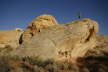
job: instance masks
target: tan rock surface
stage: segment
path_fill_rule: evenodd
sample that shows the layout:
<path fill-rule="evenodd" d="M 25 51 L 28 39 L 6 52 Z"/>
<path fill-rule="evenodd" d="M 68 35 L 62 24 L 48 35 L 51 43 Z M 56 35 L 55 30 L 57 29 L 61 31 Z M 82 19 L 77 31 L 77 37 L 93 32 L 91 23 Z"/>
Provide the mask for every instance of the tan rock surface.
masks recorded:
<path fill-rule="evenodd" d="M 12 46 L 10 47 L 16 48 L 19 44 L 19 39 L 22 32 L 22 29 L 21 31 L 18 27 L 16 30 L 0 30 L 0 47 L 4 47 L 3 48 L 7 45 Z"/>
<path fill-rule="evenodd" d="M 108 36 L 98 36 L 100 35 L 96 36 L 97 38 L 97 43 L 95 48 L 94 46 L 94 48 L 89 50 L 86 54 L 86 56 L 106 56 L 107 55 L 108 57 Z"/>
<path fill-rule="evenodd" d="M 45 14 L 45 15 L 38 16 L 38 17 L 31 22 L 31 24 L 29 24 L 29 25 L 25 30 L 20 39 L 20 44 L 21 44 L 25 41 L 29 41 L 32 37 L 42 31 L 42 29 L 44 29 L 50 26 L 53 26 L 58 24 L 58 23 L 54 17 L 50 15 Z"/>
<path fill-rule="evenodd" d="M 35 36 L 28 42 L 23 44 L 18 48 L 11 53 L 11 55 L 25 56 L 38 56 L 44 60 L 44 59 L 53 58 L 57 59 L 60 58 L 60 59 L 65 58 L 70 58 L 75 57 L 75 58 L 84 56 L 85 54 L 88 50 L 93 48 L 94 46 L 95 48 L 96 42 L 96 32 L 98 32 L 98 24 L 94 21 L 90 19 L 81 19 L 83 20 L 74 21 L 70 23 L 66 24 L 62 24 L 50 27 L 47 28 L 42 30 L 39 34 Z"/>

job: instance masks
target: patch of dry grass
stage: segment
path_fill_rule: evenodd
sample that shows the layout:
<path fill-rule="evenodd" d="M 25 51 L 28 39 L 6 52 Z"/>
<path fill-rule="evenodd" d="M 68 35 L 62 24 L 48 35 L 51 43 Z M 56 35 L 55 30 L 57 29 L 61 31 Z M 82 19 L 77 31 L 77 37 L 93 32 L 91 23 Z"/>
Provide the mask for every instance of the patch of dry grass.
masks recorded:
<path fill-rule="evenodd" d="M 0 72 L 107 72 L 108 70 L 108 57 L 94 57 L 80 58 L 77 60 L 77 64 L 73 64 L 72 62 L 63 61 L 65 62 L 58 62 L 50 59 L 50 60 L 43 61 L 37 58 L 31 57 L 20 58 L 18 57 L 13 57 L 1 56 L 0 59 Z"/>

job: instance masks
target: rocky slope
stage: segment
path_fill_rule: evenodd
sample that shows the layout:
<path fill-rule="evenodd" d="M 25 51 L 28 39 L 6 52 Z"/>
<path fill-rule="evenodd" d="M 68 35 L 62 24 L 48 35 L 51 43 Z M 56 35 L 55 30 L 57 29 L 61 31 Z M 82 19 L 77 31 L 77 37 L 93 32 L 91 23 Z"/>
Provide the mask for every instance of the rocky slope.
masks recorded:
<path fill-rule="evenodd" d="M 96 39 L 97 39 L 97 43 L 95 47 L 94 48 L 89 50 L 86 54 L 88 56 L 104 56 L 108 55 L 108 36 L 97 36 Z"/>
<path fill-rule="evenodd" d="M 0 30 L 0 48 L 4 48 L 5 46 L 9 46 L 15 48 L 19 46 L 19 40 L 21 33 L 22 35 L 23 30 L 22 30 L 18 28 L 15 29 L 17 30 Z"/>

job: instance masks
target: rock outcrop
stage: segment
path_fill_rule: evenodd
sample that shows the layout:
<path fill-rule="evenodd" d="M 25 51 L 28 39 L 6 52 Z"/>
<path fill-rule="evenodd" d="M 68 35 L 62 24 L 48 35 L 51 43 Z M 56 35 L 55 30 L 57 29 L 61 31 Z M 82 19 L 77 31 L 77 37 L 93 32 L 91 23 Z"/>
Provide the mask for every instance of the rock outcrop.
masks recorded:
<path fill-rule="evenodd" d="M 101 36 L 96 34 L 98 31 L 98 24 L 96 21 L 86 18 L 75 21 L 65 24 L 58 24 L 54 17 L 50 15 L 42 15 L 33 20 L 33 21 L 25 30 L 23 34 L 23 31 L 21 29 L 17 28 L 14 30 L 10 30 L 0 31 L 0 71 L 3 72 L 8 72 L 6 71 L 13 72 L 58 72 L 107 72 L 108 70 L 108 36 Z"/>
<path fill-rule="evenodd" d="M 83 19 L 71 22 L 67 24 L 61 24 L 53 26 L 46 28 L 41 31 L 40 32 L 40 33 L 32 37 L 30 41 L 29 39 L 29 42 L 26 42 L 24 43 L 18 48 L 11 53 L 11 55 L 17 55 L 22 57 L 27 56 L 34 56 L 42 58 L 43 60 L 52 58 L 57 59 L 73 58 L 74 56 L 74 58 L 81 57 L 85 56 L 86 52 L 90 49 L 94 48 L 96 45 L 97 40 L 96 39 L 96 34 L 98 31 L 98 26 L 97 22 L 94 21 L 90 19 L 84 18 L 86 19 Z"/>
<path fill-rule="evenodd" d="M 55 18 L 51 15 L 48 15 L 47 14 L 39 16 L 31 22 L 25 30 L 23 34 L 22 34 L 20 39 L 19 42 L 21 45 L 24 41 L 25 42 L 29 41 L 32 37 L 40 32 L 44 29 L 51 26 L 57 25 L 58 23 Z"/>
<path fill-rule="evenodd" d="M 9 46 L 15 48 L 19 46 L 19 40 L 21 33 L 22 35 L 23 30 L 19 28 L 14 29 L 16 30 L 0 30 L 0 48 L 6 48 L 4 47 Z"/>

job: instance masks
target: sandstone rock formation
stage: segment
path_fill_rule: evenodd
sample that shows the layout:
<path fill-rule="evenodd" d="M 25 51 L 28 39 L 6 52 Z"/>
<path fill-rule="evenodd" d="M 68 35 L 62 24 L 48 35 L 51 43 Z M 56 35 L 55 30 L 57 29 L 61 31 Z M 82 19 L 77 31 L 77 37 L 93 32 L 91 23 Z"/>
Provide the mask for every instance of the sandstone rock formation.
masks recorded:
<path fill-rule="evenodd" d="M 40 30 L 40 33 L 32 37 L 30 41 L 29 39 L 29 42 L 24 43 L 18 48 L 11 53 L 11 55 L 17 55 L 22 57 L 27 56 L 33 56 L 42 58 L 43 60 L 51 58 L 58 59 L 71 58 L 75 57 L 73 58 L 81 57 L 85 56 L 86 52 L 90 49 L 94 48 L 95 47 L 97 42 L 96 38 L 96 34 L 98 31 L 98 26 L 97 22 L 94 21 L 90 19 L 84 18 L 86 19 L 83 19 L 71 22 L 67 24 L 63 24 L 52 26 L 42 30 L 41 32 Z M 36 29 L 36 31 L 35 34 L 37 31 Z M 29 34 L 31 33 L 26 33 Z"/>
<path fill-rule="evenodd" d="M 78 20 L 65 24 L 58 24 L 54 17 L 50 15 L 42 15 L 33 20 L 33 21 L 25 30 L 23 34 L 23 31 L 19 28 L 14 29 L 16 30 L 10 30 L 0 31 L 0 71 L 3 72 L 8 72 L 6 71 L 13 72 L 58 72 L 107 72 L 108 70 L 108 36 L 101 36 L 96 34 L 98 31 L 98 23 L 90 19 L 86 18 Z M 19 42 L 19 37 L 20 39 L 20 45 Z"/>
<path fill-rule="evenodd" d="M 53 26 L 58 24 L 58 23 L 54 17 L 50 15 L 45 14 L 45 15 L 38 16 L 38 17 L 31 22 L 25 30 L 21 37 L 19 41 L 20 44 L 23 44 L 21 43 L 29 40 L 35 35 L 42 31 L 44 29 L 50 26 Z"/>
<path fill-rule="evenodd" d="M 14 48 L 16 48 L 19 44 L 19 40 L 20 36 L 22 33 L 22 29 L 18 28 L 14 29 L 16 30 L 0 30 L 0 48 L 4 48 L 6 46 L 10 46 Z"/>

